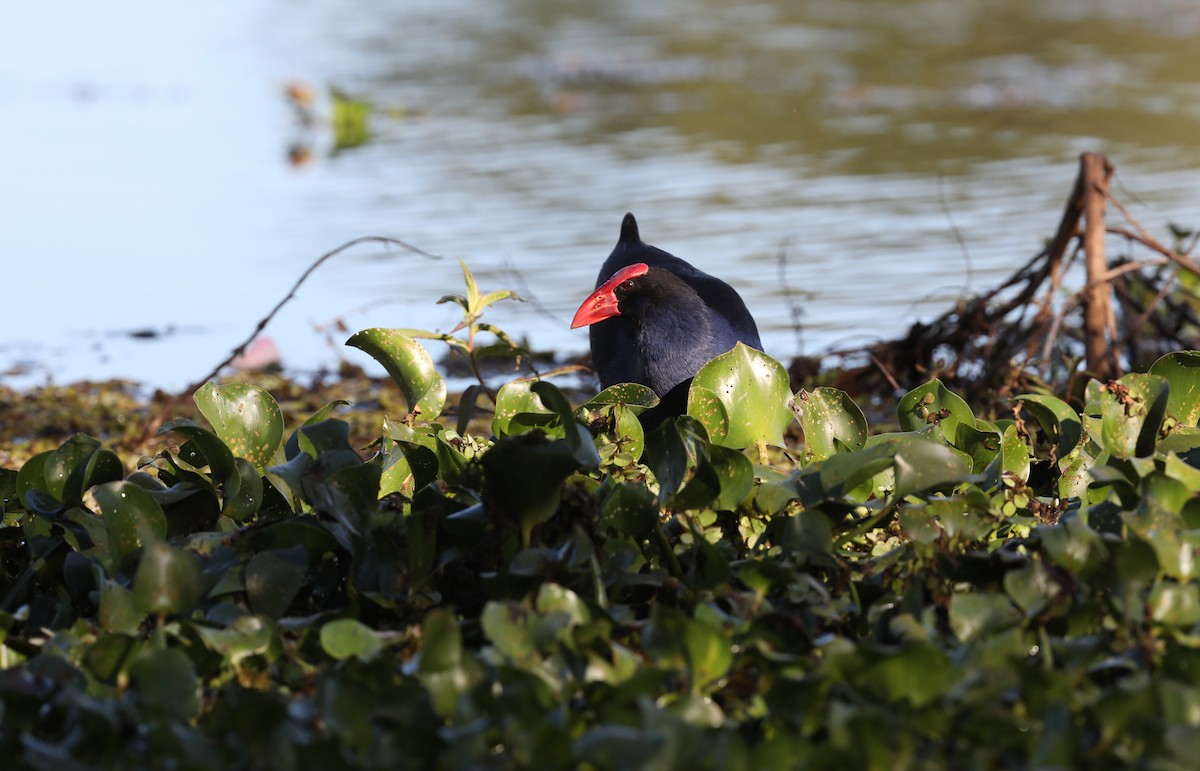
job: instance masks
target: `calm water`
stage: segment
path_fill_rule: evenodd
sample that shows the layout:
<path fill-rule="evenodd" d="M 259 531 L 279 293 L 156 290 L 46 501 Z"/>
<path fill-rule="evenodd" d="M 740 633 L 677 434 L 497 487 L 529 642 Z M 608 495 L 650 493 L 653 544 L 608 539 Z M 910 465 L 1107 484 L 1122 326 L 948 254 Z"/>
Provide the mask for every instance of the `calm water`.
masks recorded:
<path fill-rule="evenodd" d="M 1166 238 L 1165 223 L 1200 226 L 1200 6 L 1189 0 L 1070 0 L 766 2 L 609 2 L 581 11 L 532 0 L 409 0 L 399 3 L 268 0 L 210 3 L 169 0 L 77 1 L 10 8 L 0 29 L 0 284 L 3 288 L 0 383 L 20 384 L 118 376 L 176 389 L 204 374 L 253 328 L 312 260 L 348 239 L 369 234 L 396 236 L 442 256 L 441 262 L 366 246 L 324 265 L 268 328 L 289 367 L 302 372 L 366 356 L 340 345 L 348 334 L 329 325 L 452 328 L 454 311 L 433 301 L 461 287 L 457 257 L 462 257 L 486 288 L 516 288 L 534 302 L 498 308 L 491 320 L 540 349 L 581 353 L 587 333 L 566 328 L 629 209 L 637 213 L 645 239 L 731 281 L 755 311 L 768 351 L 781 359 L 893 335 L 965 291 L 989 286 L 1027 260 L 1053 230 L 1083 149 L 1105 152 L 1118 167 L 1117 192 L 1151 231 Z M 334 153 L 324 98 L 312 127 L 300 126 L 282 92 L 294 81 L 342 88 L 373 102 L 372 140 L 363 146 Z M 289 162 L 290 147 L 310 149 L 307 163 Z"/>

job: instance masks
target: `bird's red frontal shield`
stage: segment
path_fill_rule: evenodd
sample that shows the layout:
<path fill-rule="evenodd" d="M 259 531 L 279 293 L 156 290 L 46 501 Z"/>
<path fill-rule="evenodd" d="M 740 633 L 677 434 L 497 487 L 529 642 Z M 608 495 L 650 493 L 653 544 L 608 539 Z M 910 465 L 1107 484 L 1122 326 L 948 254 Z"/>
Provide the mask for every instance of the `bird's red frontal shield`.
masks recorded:
<path fill-rule="evenodd" d="M 600 321 L 620 315 L 615 291 L 623 282 L 646 274 L 650 268 L 644 263 L 637 263 L 623 268 L 588 296 L 576 312 L 571 325 L 572 329 L 593 324 Z"/>

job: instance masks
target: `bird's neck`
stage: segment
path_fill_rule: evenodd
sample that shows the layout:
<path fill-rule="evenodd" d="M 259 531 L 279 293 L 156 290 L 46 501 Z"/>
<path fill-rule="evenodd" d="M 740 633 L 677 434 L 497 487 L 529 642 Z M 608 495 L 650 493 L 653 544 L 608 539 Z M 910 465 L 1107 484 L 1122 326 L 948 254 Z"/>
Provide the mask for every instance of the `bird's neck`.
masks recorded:
<path fill-rule="evenodd" d="M 708 312 L 700 298 L 694 294 L 686 300 L 646 308 L 636 325 L 637 343 L 644 358 L 648 385 L 661 397 L 681 382 L 693 376 L 700 367 L 720 351 L 713 351 L 714 334 Z"/>

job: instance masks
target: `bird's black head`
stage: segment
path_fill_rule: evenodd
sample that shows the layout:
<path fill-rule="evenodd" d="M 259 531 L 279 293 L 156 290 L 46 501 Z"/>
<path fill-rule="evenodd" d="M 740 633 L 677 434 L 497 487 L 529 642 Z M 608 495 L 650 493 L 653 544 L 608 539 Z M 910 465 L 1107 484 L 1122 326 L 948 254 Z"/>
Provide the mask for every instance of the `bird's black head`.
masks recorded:
<path fill-rule="evenodd" d="M 661 269 L 653 269 L 644 263 L 636 263 L 625 267 L 615 273 L 586 299 L 575 314 L 571 327 L 576 328 L 589 325 L 616 316 L 625 316 L 633 319 L 640 318 L 648 308 L 679 302 L 684 298 L 695 295 L 686 284 L 668 271 Z"/>

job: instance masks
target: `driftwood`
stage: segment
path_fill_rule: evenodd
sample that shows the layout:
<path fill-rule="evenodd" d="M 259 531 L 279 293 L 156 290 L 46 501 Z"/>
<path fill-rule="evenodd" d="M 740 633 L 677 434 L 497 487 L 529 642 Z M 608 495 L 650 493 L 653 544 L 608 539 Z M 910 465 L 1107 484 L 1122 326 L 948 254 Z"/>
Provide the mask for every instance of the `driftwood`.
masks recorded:
<path fill-rule="evenodd" d="M 904 337 L 832 355 L 842 359 L 845 376 L 838 384 L 852 393 L 883 393 L 911 388 L 935 376 L 968 398 L 1004 395 L 1033 386 L 1036 380 L 1064 382 L 1082 373 L 1104 380 L 1119 377 L 1125 370 L 1145 368 L 1164 352 L 1200 346 L 1200 301 L 1179 282 L 1184 271 L 1200 277 L 1200 266 L 1189 256 L 1200 238 L 1199 233 L 1181 253 L 1153 238 L 1109 191 L 1114 167 L 1100 154 L 1084 153 L 1080 159 L 1079 171 L 1055 233 L 1044 249 L 996 288 L 965 298 L 933 321 L 913 324 Z M 1069 268 L 1082 264 L 1085 285 L 1071 294 L 1063 294 Z M 1108 239 L 1124 239 L 1130 254 L 1143 253 L 1139 258 L 1108 259 Z M 1106 226 L 1105 215 L 1109 205 L 1126 221 L 1124 226 Z M 812 362 L 797 362 L 792 369 L 797 376 Z"/>

